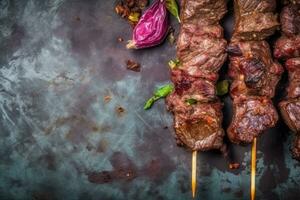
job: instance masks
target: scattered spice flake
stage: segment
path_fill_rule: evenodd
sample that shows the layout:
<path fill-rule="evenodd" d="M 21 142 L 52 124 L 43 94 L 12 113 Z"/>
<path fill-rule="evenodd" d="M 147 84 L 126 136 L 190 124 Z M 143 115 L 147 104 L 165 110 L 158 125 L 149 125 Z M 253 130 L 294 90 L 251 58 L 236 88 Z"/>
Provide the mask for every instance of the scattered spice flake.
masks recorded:
<path fill-rule="evenodd" d="M 230 163 L 229 166 L 230 169 L 238 169 L 240 166 L 240 164 L 238 163 Z"/>
<path fill-rule="evenodd" d="M 90 151 L 94 148 L 92 144 L 88 143 L 86 147 L 87 150 Z"/>
<path fill-rule="evenodd" d="M 118 4 L 117 6 L 116 4 L 115 11 L 116 13 L 123 18 L 127 18 L 128 17 L 130 12 L 129 8 L 122 5 L 123 4 Z"/>
<path fill-rule="evenodd" d="M 75 19 L 77 21 L 81 21 L 80 17 L 78 16 L 76 16 Z"/>
<path fill-rule="evenodd" d="M 136 62 L 131 60 L 128 60 L 126 61 L 127 69 L 137 72 L 140 72 L 141 68 L 140 70 L 141 67 L 140 64 Z"/>
<path fill-rule="evenodd" d="M 125 110 L 122 106 L 118 106 L 116 109 L 116 111 L 119 117 L 120 115 L 120 117 L 123 116 L 124 112 L 125 114 Z"/>
<path fill-rule="evenodd" d="M 150 0 L 136 0 L 136 3 L 138 7 L 142 10 L 148 5 L 149 1 Z"/>
<path fill-rule="evenodd" d="M 105 152 L 108 146 L 108 142 L 105 140 L 101 140 L 99 143 L 96 151 L 99 153 L 101 153 Z"/>
<path fill-rule="evenodd" d="M 112 97 L 110 95 L 106 95 L 105 97 L 104 95 L 103 101 L 104 99 L 104 103 L 109 103 L 111 101 Z"/>
<path fill-rule="evenodd" d="M 125 40 L 121 37 L 119 37 L 117 38 L 118 42 L 123 42 Z"/>
<path fill-rule="evenodd" d="M 125 19 L 134 27 L 137 23 L 141 14 L 143 9 L 148 5 L 148 1 L 150 0 L 119 0 L 116 6 L 115 7 L 115 12 L 120 16 Z"/>

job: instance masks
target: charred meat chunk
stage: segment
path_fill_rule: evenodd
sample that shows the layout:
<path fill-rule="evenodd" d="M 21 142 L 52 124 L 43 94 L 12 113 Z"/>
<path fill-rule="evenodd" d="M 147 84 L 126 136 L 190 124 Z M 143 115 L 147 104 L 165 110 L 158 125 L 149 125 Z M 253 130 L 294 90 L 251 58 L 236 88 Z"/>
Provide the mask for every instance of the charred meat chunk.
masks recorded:
<path fill-rule="evenodd" d="M 230 58 L 229 76 L 234 80 L 231 86 L 231 94 L 233 98 L 240 96 L 251 95 L 266 96 L 270 98 L 274 96 L 275 91 L 275 87 L 280 79 L 283 69 L 280 64 L 272 60 L 270 49 L 268 44 L 264 41 L 245 41 L 243 42 L 235 42 L 231 43 L 227 49 L 227 52 L 231 55 Z"/>
<path fill-rule="evenodd" d="M 280 107 L 281 114 L 285 122 L 288 126 L 293 132 L 299 133 L 300 129 L 300 98 L 296 98 L 298 99 L 290 99 L 282 101 L 279 104 L 279 109 Z"/>
<path fill-rule="evenodd" d="M 178 38 L 177 49 L 177 57 L 181 62 L 180 69 L 184 70 L 191 76 L 198 77 L 214 81 L 218 80 L 218 75 L 217 73 L 225 61 L 227 56 L 225 52 L 226 47 L 227 43 L 223 37 L 223 30 L 219 25 L 215 25 L 205 26 L 202 24 L 197 23 L 192 26 L 190 24 L 189 26 L 183 25 Z"/>
<path fill-rule="evenodd" d="M 190 99 L 194 99 L 197 101 L 206 102 L 216 100 L 216 92 L 215 85 L 211 82 L 207 80 L 199 78 L 195 78 L 187 75 L 184 71 L 180 70 L 173 70 L 172 73 L 171 78 L 174 83 L 175 87 L 175 92 L 183 98 L 183 101 Z"/>
<path fill-rule="evenodd" d="M 274 51 L 274 57 L 280 59 L 285 59 L 299 57 L 300 55 L 300 35 L 295 35 L 297 36 L 288 37 L 284 36 L 278 39 L 275 44 Z"/>
<path fill-rule="evenodd" d="M 227 131 L 228 136 L 231 141 L 238 144 L 242 143 L 251 143 L 255 137 L 259 136 L 263 131 L 269 128 L 274 127 L 278 119 L 278 116 L 276 110 L 273 105 L 270 99 L 265 97 L 248 97 L 244 99 L 234 99 L 233 105 L 234 107 L 234 117 Z"/>
<path fill-rule="evenodd" d="M 183 101 L 181 97 L 174 93 L 167 98 L 167 102 L 168 108 L 175 116 L 174 121 L 174 126 L 177 139 L 181 141 L 181 143 L 193 150 L 199 150 L 204 151 L 212 149 L 218 149 L 222 146 L 223 142 L 224 131 L 221 127 L 222 119 L 222 111 L 221 113 L 222 105 L 220 102 L 201 103 L 197 103 L 190 105 L 185 101 Z"/>
<path fill-rule="evenodd" d="M 285 66 L 289 73 L 289 85 L 287 89 L 287 98 L 296 98 L 300 97 L 300 58 L 294 58 L 287 60 Z"/>

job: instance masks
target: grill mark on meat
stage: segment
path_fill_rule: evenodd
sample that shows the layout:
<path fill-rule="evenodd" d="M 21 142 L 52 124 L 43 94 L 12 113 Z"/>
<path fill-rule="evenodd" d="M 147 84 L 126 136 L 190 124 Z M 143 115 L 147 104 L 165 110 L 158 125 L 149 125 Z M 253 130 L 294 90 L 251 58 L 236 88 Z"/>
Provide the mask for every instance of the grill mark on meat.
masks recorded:
<path fill-rule="evenodd" d="M 292 131 L 297 133 L 298 132 L 299 134 L 300 126 L 300 99 L 298 98 L 296 99 L 288 99 L 280 102 L 279 105 L 280 110 L 283 118 L 284 118 L 285 122 Z"/>
<path fill-rule="evenodd" d="M 292 151 L 292 156 L 300 161 L 300 1 L 292 1 L 283 8 L 280 16 L 280 20 L 282 29 L 282 36 L 276 41 L 274 49 L 274 56 L 279 59 L 285 60 L 285 67 L 288 72 L 289 76 L 289 84 L 287 88 L 287 95 L 285 99 L 278 104 L 282 116 L 284 120 L 287 125 L 292 131 L 296 133 L 293 143 L 291 151 Z"/>
<path fill-rule="evenodd" d="M 234 80 L 231 86 L 231 96 L 234 98 L 239 96 L 250 95 L 267 96 L 271 99 L 275 93 L 275 87 L 280 79 L 283 69 L 281 65 L 272 59 L 270 49 L 266 41 L 245 41 L 241 42 L 231 42 L 231 49 L 239 49 L 241 52 L 240 56 L 230 56 L 229 76 Z"/>
<path fill-rule="evenodd" d="M 234 118 L 228 129 L 228 136 L 231 141 L 235 143 L 251 143 L 255 137 L 259 136 L 262 132 L 270 127 L 275 125 L 278 119 L 278 116 L 276 110 L 272 104 L 271 100 L 265 97 L 247 97 L 247 99 L 234 99 L 233 105 L 234 107 Z"/>
<path fill-rule="evenodd" d="M 223 144 L 224 131 L 222 128 L 222 105 L 216 96 L 215 84 L 218 78 L 218 72 L 225 61 L 227 56 L 225 51 L 227 43 L 223 36 L 223 28 L 219 25 L 219 21 L 226 13 L 226 0 L 181 0 L 181 18 L 182 22 L 177 44 L 177 57 L 180 61 L 180 66 L 171 72 L 171 79 L 175 86 L 175 91 L 167 97 L 166 102 L 168 110 L 174 114 L 174 127 L 176 135 L 175 137 L 178 144 L 183 145 L 193 150 L 199 150 L 204 151 L 214 149 L 220 149 Z M 191 98 L 194 103 L 188 103 Z"/>
<path fill-rule="evenodd" d="M 260 84 L 260 81 L 263 77 L 265 73 L 265 69 L 266 67 L 262 61 L 256 58 L 249 58 L 242 62 L 240 67 L 245 77 L 245 82 L 248 87 L 253 88 L 257 87 L 260 88 L 262 87 L 262 84 Z"/>
<path fill-rule="evenodd" d="M 229 44 L 226 49 L 226 52 L 231 56 L 242 56 L 243 54 L 241 50 L 238 45 L 233 45 Z"/>
<path fill-rule="evenodd" d="M 226 49 L 229 55 L 230 63 L 228 74 L 233 81 L 231 85 L 230 92 L 233 102 L 233 118 L 230 125 L 227 130 L 228 138 L 235 143 L 251 143 L 255 137 L 259 136 L 267 129 L 275 126 L 278 119 L 278 115 L 276 110 L 271 101 L 275 93 L 276 86 L 280 79 L 283 69 L 280 64 L 272 59 L 272 55 L 268 44 L 264 39 L 271 35 L 278 27 L 277 17 L 274 13 L 276 6 L 276 0 L 234 0 L 235 18 L 235 26 L 232 40 Z"/>

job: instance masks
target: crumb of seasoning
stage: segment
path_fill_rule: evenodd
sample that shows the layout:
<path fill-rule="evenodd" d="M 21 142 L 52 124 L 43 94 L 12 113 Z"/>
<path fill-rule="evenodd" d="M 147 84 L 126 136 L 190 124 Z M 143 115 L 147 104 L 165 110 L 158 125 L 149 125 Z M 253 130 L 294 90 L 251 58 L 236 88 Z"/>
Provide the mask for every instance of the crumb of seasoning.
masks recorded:
<path fill-rule="evenodd" d="M 125 110 L 122 106 L 118 106 L 116 109 L 116 113 L 117 111 L 118 116 L 122 116 L 125 112 Z"/>
<path fill-rule="evenodd" d="M 106 97 L 105 95 L 103 99 L 105 103 L 109 103 L 111 101 L 112 97 L 110 95 L 106 95 Z"/>
<path fill-rule="evenodd" d="M 115 12 L 123 18 L 127 18 L 129 15 L 130 11 L 128 7 L 121 5 L 123 4 L 118 4 L 117 6 L 116 4 L 115 11 Z"/>
<path fill-rule="evenodd" d="M 229 166 L 230 169 L 238 169 L 240 166 L 240 164 L 238 163 L 230 163 Z"/>
<path fill-rule="evenodd" d="M 81 20 L 79 16 L 76 16 L 75 19 L 76 21 L 80 21 Z"/>
<path fill-rule="evenodd" d="M 115 7 L 115 12 L 120 16 L 125 19 L 134 27 L 137 23 L 141 15 L 143 9 L 147 6 L 148 2 L 148 0 L 119 0 L 116 6 Z"/>
<path fill-rule="evenodd" d="M 123 42 L 125 40 L 121 37 L 119 37 L 117 38 L 118 42 Z"/>
<path fill-rule="evenodd" d="M 168 126 L 164 126 L 163 129 L 168 129 Z"/>
<path fill-rule="evenodd" d="M 137 72 L 140 72 L 141 68 L 140 70 L 141 67 L 140 64 L 136 62 L 131 60 L 127 60 L 126 63 L 127 69 Z"/>

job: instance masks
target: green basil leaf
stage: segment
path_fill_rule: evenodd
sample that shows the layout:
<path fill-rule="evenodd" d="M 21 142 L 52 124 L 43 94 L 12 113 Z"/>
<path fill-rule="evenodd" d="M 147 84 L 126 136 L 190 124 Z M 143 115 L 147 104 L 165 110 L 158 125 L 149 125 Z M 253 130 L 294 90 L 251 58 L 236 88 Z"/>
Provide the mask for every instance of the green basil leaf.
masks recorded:
<path fill-rule="evenodd" d="M 193 105 L 197 103 L 198 101 L 196 99 L 190 98 L 191 99 L 187 99 L 186 102 L 188 105 Z"/>
<path fill-rule="evenodd" d="M 176 17 L 180 24 L 181 20 L 180 22 L 179 11 L 178 6 L 176 0 L 166 0 L 166 6 L 169 12 Z"/>
<path fill-rule="evenodd" d="M 216 89 L 217 91 L 216 92 L 218 96 L 222 96 L 228 93 L 229 89 L 229 81 L 227 80 L 222 80 L 224 81 L 219 81 L 217 84 Z"/>
<path fill-rule="evenodd" d="M 166 85 L 165 85 L 159 88 L 154 92 L 154 96 L 160 98 L 166 97 L 168 95 L 173 91 L 174 87 L 172 84 L 168 84 Z"/>
<path fill-rule="evenodd" d="M 168 64 L 171 69 L 173 69 L 177 67 L 177 66 L 181 64 L 180 63 L 179 59 L 175 58 L 177 59 L 171 60 L 169 61 Z"/>

